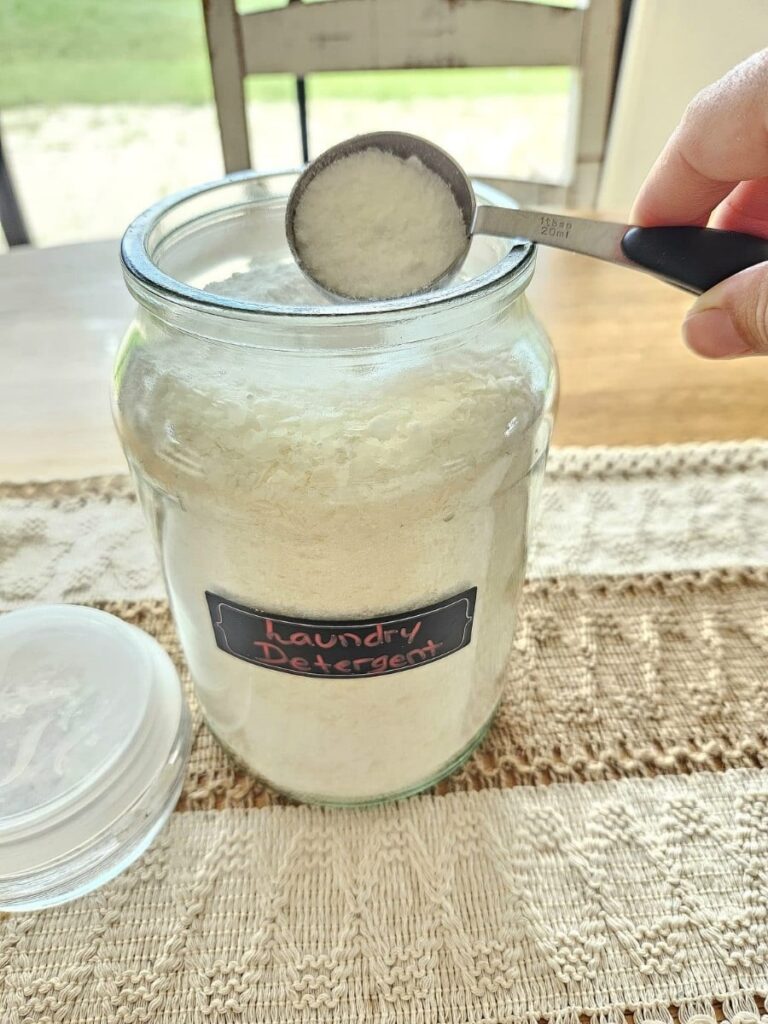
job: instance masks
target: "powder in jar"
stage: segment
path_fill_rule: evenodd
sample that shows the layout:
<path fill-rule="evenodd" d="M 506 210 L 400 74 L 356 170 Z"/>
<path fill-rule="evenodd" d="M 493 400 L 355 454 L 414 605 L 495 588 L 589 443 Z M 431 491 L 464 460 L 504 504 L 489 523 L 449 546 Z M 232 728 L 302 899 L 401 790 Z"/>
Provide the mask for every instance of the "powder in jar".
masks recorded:
<path fill-rule="evenodd" d="M 378 800 L 420 789 L 452 768 L 476 744 L 499 701 L 514 640 L 514 620 L 524 573 L 531 517 L 549 434 L 554 372 L 546 339 L 518 296 L 532 267 L 516 275 L 499 266 L 506 243 L 478 236 L 460 273 L 473 278 L 496 266 L 500 275 L 491 287 L 471 284 L 457 300 L 435 294 L 432 302 L 382 313 L 325 304 L 298 268 L 285 242 L 286 199 L 267 190 L 236 217 L 223 205 L 219 236 L 204 217 L 200 234 L 183 235 L 169 265 L 215 295 L 277 308 L 240 316 L 214 306 L 185 316 L 141 314 L 122 350 L 116 373 L 116 404 L 121 436 L 159 552 L 179 634 L 201 711 L 216 736 L 250 771 L 294 796 L 337 803 Z M 247 626 L 240 637 L 221 627 L 221 602 L 240 608 Z M 474 592 L 465 608 L 472 630 L 451 611 Z M 387 637 L 395 621 L 400 637 Z"/>
<path fill-rule="evenodd" d="M 514 345 L 503 319 L 473 321 L 471 313 L 450 332 L 419 344 L 304 362 L 300 349 L 294 356 L 235 345 L 206 345 L 180 331 L 133 349 L 131 370 L 124 373 L 120 398 L 125 442 L 148 483 L 141 490 L 157 539 L 185 654 L 206 719 L 217 737 L 255 773 L 294 795 L 339 802 L 370 800 L 407 791 L 440 775 L 480 734 L 498 701 L 512 644 L 515 613 L 525 567 L 531 509 L 543 462 L 542 396 L 530 371 L 540 342 L 535 327 L 521 321 Z M 472 589 L 478 589 L 471 643 L 445 658 L 389 675 L 306 678 L 236 658 L 217 647 L 205 596 L 207 590 L 266 613 L 325 622 L 351 622 L 410 613 Z M 213 292 L 263 293 L 260 273 L 210 285 Z M 275 266 L 271 292 L 290 294 L 295 284 L 294 265 Z"/>
<path fill-rule="evenodd" d="M 449 186 L 415 157 L 404 159 L 375 147 L 335 160 L 310 180 L 297 205 L 294 223 L 295 236 L 302 260 L 311 276 L 333 293 L 359 299 L 384 299 L 411 294 L 425 289 L 457 261 L 467 244 L 466 230 L 461 212 Z"/>

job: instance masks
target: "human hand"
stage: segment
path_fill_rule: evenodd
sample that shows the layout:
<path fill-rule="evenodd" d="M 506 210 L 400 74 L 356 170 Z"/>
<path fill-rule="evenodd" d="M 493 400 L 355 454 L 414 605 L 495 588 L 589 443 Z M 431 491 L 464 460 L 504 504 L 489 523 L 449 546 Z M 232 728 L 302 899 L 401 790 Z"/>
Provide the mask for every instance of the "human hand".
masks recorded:
<path fill-rule="evenodd" d="M 746 60 L 694 98 L 640 190 L 632 212 L 632 222 L 643 226 L 698 225 L 740 231 L 768 238 L 768 48 Z M 749 268 L 720 283 L 698 298 L 683 323 L 683 334 L 688 347 L 707 358 L 730 358 L 754 354 L 768 354 L 768 262 Z"/>

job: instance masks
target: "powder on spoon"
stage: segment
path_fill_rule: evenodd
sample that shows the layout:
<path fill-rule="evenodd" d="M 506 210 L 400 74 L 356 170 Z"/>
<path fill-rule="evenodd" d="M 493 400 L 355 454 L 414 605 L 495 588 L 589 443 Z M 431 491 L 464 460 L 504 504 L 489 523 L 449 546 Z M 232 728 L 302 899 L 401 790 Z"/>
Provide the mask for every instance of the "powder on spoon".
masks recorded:
<path fill-rule="evenodd" d="M 405 159 L 373 147 L 336 160 L 310 180 L 298 203 L 294 223 L 295 238 L 307 271 L 319 283 L 333 293 L 357 299 L 387 299 L 419 292 L 437 280 L 460 256 L 466 247 L 467 236 L 462 214 L 449 186 L 415 157 Z"/>

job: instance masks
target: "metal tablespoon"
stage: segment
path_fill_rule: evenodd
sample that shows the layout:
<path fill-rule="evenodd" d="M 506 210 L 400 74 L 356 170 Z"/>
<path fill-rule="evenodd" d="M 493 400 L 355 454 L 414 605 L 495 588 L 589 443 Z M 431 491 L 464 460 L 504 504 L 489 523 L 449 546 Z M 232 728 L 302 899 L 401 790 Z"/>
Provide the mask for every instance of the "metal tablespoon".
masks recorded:
<path fill-rule="evenodd" d="M 768 240 L 745 233 L 690 226 L 644 227 L 598 221 L 535 211 L 482 205 L 478 207 L 470 180 L 457 162 L 439 147 L 418 136 L 396 132 L 376 132 L 357 136 L 332 147 L 306 167 L 292 190 L 286 210 L 286 235 L 293 255 L 304 274 L 326 291 L 327 287 L 313 278 L 304 261 L 294 228 L 296 210 L 305 189 L 315 176 L 331 164 L 354 153 L 369 149 L 381 149 L 403 159 L 415 157 L 449 186 L 460 210 L 466 229 L 466 246 L 424 290 L 431 289 L 461 268 L 475 234 L 526 240 L 586 255 L 644 272 L 695 294 L 700 294 L 724 279 L 746 268 L 768 260 Z"/>

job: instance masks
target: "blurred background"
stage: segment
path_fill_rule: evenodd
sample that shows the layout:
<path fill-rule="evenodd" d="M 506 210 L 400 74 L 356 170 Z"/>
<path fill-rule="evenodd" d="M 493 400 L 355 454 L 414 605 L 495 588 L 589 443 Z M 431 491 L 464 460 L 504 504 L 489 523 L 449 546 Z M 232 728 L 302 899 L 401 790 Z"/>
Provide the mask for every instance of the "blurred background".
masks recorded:
<path fill-rule="evenodd" d="M 5 161 L 31 242 L 41 246 L 118 236 L 135 214 L 163 195 L 221 174 L 223 166 L 201 1 L 189 0 L 0 0 L 0 130 Z M 386 127 L 426 134 L 452 152 L 475 175 L 556 183 L 567 181 L 573 159 L 572 109 L 579 86 L 579 68 L 560 66 L 318 73 L 306 76 L 306 117 L 310 157 L 350 134 Z M 617 56 L 610 86 L 610 130 L 593 204 L 612 211 L 626 211 L 636 188 L 691 94 L 766 41 L 766 0 L 618 0 L 621 14 L 608 42 Z M 244 85 L 253 165 L 258 169 L 296 166 L 302 158 L 295 76 L 273 73 L 250 75 Z M 237 11 L 245 13 L 282 6 L 280 0 L 240 0 Z M 556 0 L 559 7 L 587 6 L 586 0 Z M 445 0 L 471 9 L 474 0 Z M 519 0 L 497 0 L 500 7 Z"/>

